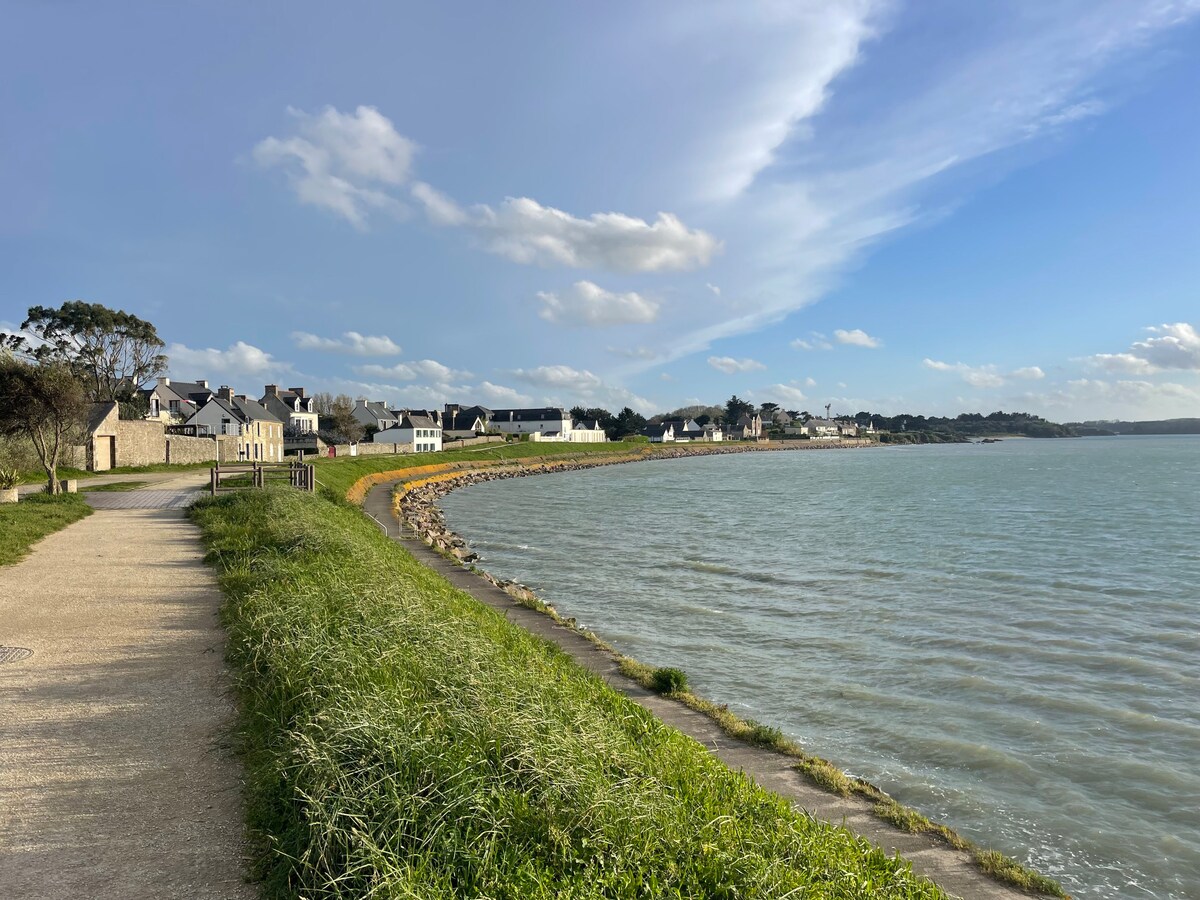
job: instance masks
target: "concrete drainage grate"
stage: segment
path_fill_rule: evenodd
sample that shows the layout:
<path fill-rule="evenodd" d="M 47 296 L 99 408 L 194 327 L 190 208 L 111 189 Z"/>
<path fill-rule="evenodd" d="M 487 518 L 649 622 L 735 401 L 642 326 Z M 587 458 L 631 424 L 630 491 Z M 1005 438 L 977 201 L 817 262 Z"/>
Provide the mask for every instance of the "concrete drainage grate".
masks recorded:
<path fill-rule="evenodd" d="M 32 656 L 33 651 L 27 648 L 0 646 L 0 664 L 22 661 Z"/>

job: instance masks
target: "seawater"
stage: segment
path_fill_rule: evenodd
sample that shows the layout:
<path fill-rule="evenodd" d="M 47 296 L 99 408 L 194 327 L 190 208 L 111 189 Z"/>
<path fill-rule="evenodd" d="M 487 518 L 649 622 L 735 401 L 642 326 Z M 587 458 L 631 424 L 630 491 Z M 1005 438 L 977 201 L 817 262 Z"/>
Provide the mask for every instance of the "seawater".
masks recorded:
<path fill-rule="evenodd" d="M 616 647 L 647 663 L 682 667 L 697 692 L 787 733 L 806 747 L 975 840 L 1059 879 L 1080 898 L 1200 898 L 1200 436 L 1100 438 L 730 455 L 656 461 L 480 484 L 455 492 L 442 501 L 448 522 L 481 556 L 484 569 L 527 584 Z"/>

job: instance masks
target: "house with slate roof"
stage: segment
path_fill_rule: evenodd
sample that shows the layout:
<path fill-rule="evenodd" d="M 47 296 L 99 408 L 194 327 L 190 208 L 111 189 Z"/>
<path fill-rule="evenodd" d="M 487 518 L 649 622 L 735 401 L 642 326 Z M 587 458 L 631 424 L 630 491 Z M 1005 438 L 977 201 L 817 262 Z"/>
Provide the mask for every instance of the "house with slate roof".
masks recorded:
<path fill-rule="evenodd" d="M 314 398 L 307 395 L 303 387 L 294 387 L 282 390 L 276 385 L 264 385 L 264 395 L 258 402 L 273 415 L 286 425 L 298 432 L 306 434 L 318 431 L 318 416 L 316 412 Z"/>
<path fill-rule="evenodd" d="M 352 410 L 352 417 L 365 427 L 372 427 L 380 431 L 397 426 L 399 422 L 399 416 L 394 412 L 388 409 L 386 403 L 381 401 L 368 401 L 360 397 Z"/>
<path fill-rule="evenodd" d="M 207 380 L 199 380 L 195 382 L 184 382 L 160 375 L 155 386 L 141 391 L 142 396 L 147 400 L 149 411 L 146 418 L 169 424 L 184 422 L 197 412 L 213 395 Z"/>
<path fill-rule="evenodd" d="M 278 462 L 283 460 L 283 422 L 260 404 L 245 395 L 234 395 L 231 387 L 223 386 L 185 422 L 184 426 L 197 436 L 213 436 L 219 439 L 221 461 L 245 461 Z"/>

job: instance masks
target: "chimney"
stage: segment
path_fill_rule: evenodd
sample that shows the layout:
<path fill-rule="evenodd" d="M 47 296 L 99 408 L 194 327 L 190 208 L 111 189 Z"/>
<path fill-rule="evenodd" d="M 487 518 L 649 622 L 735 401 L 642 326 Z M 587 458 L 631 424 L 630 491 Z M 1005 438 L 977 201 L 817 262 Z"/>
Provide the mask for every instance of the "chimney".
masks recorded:
<path fill-rule="evenodd" d="M 237 395 L 235 398 L 243 402 L 249 402 L 250 398 L 246 395 Z"/>
<path fill-rule="evenodd" d="M 206 390 L 210 389 L 209 388 L 209 384 L 207 380 L 203 379 L 198 379 L 196 383 Z"/>
<path fill-rule="evenodd" d="M 233 402 L 233 393 L 232 388 L 226 385 L 222 385 L 215 394 L 220 399 L 228 403 Z M 206 382 L 205 385 L 207 387 Z"/>
<path fill-rule="evenodd" d="M 277 385 L 272 384 L 264 385 L 264 396 L 274 396 L 278 398 L 279 389 Z"/>
<path fill-rule="evenodd" d="M 287 389 L 302 399 L 305 399 L 305 389 L 302 387 L 292 387 Z"/>
<path fill-rule="evenodd" d="M 157 379 L 157 384 L 164 386 L 170 386 L 170 378 L 165 376 L 159 376 Z"/>

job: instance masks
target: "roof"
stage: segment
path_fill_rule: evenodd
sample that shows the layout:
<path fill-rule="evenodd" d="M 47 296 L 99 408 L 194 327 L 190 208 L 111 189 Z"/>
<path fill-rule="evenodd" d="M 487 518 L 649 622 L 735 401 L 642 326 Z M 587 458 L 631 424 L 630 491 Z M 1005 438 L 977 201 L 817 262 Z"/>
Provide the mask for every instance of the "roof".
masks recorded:
<path fill-rule="evenodd" d="M 545 408 L 511 409 L 498 409 L 493 411 L 491 418 L 496 422 L 522 422 L 552 420 L 565 420 L 569 418 L 564 409 L 560 407 L 549 407 Z"/>
<path fill-rule="evenodd" d="M 443 416 L 443 426 L 446 430 L 467 431 L 474 433 L 476 423 L 482 424 L 484 418 L 476 413 L 474 414 L 463 411 L 461 411 L 455 414 Z"/>
<path fill-rule="evenodd" d="M 257 401 L 235 397 L 233 401 L 233 405 L 241 417 L 243 421 L 274 421 L 283 424 L 283 420 L 274 415 Z"/>
<path fill-rule="evenodd" d="M 401 416 L 398 427 L 404 429 L 408 428 L 439 429 L 441 428 L 430 416 L 413 413 L 408 413 Z"/>
<path fill-rule="evenodd" d="M 86 427 L 89 434 L 94 432 L 111 414 L 118 406 L 117 401 L 100 401 L 92 404 L 91 408 L 88 413 Z"/>
<path fill-rule="evenodd" d="M 654 425 L 648 425 L 639 431 L 638 433 L 645 436 L 656 436 L 663 435 L 669 430 L 673 431 L 673 427 L 671 423 L 665 422 Z"/>

